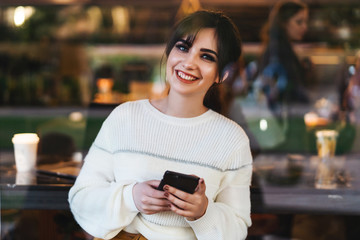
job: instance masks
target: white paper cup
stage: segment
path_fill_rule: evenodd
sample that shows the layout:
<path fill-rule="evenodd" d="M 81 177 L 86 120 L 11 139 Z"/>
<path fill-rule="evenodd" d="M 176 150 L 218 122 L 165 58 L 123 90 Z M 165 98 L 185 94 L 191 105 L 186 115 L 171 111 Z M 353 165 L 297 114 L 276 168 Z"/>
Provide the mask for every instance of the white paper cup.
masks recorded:
<path fill-rule="evenodd" d="M 25 172 L 17 172 L 16 175 L 16 184 L 19 185 L 29 185 L 36 184 L 36 178 L 35 171 L 27 171 Z"/>
<path fill-rule="evenodd" d="M 18 172 L 25 172 L 30 171 L 35 169 L 36 164 L 37 148 L 39 140 L 39 137 L 34 133 L 21 133 L 19 134 L 15 134 L 12 140 L 14 147 L 15 158 L 16 168 Z"/>

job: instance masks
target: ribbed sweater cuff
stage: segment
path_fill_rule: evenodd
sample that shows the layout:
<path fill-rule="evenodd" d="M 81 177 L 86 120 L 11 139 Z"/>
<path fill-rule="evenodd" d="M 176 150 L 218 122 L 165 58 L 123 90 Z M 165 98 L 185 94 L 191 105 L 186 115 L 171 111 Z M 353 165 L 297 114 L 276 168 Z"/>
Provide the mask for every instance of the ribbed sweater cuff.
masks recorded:
<path fill-rule="evenodd" d="M 204 215 L 200 218 L 194 221 L 187 221 L 198 237 L 203 233 L 208 233 L 209 231 L 209 229 L 213 229 L 214 222 L 213 224 L 214 219 L 217 219 L 216 214 L 216 208 L 214 203 L 209 201 L 207 209 Z"/>
<path fill-rule="evenodd" d="M 137 212 L 139 211 L 136 206 L 134 202 L 132 191 L 133 188 L 136 183 L 137 182 L 133 183 L 124 187 L 123 192 L 123 196 L 124 202 L 127 208 L 132 212 Z"/>

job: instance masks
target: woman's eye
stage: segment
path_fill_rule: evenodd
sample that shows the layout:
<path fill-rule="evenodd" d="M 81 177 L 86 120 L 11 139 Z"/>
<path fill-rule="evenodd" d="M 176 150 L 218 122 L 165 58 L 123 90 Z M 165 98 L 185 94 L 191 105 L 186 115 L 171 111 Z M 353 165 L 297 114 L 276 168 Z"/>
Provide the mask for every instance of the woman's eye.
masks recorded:
<path fill-rule="evenodd" d="M 187 52 L 188 51 L 188 47 L 184 44 L 176 44 L 176 48 L 180 50 L 180 51 Z"/>
<path fill-rule="evenodd" d="M 301 20 L 297 20 L 296 23 L 299 25 L 306 24 L 306 20 L 300 19 Z"/>
<path fill-rule="evenodd" d="M 203 56 L 202 54 L 202 58 L 209 61 L 213 62 L 217 61 L 215 59 L 215 57 L 212 57 L 214 56 L 208 54 L 204 54 Z"/>

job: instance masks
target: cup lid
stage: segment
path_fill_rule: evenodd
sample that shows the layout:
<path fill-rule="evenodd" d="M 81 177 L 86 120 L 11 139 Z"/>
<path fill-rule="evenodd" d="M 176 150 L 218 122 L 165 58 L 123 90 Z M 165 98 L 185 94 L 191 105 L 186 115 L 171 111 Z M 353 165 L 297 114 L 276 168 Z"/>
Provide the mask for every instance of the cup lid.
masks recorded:
<path fill-rule="evenodd" d="M 338 132 L 335 130 L 318 130 L 320 131 L 316 131 L 316 136 L 319 137 L 336 137 L 338 136 Z"/>
<path fill-rule="evenodd" d="M 35 133 L 17 133 L 19 134 L 14 134 L 13 139 L 12 137 L 12 142 L 15 143 L 37 143 L 39 140 L 39 138 L 37 134 Z"/>

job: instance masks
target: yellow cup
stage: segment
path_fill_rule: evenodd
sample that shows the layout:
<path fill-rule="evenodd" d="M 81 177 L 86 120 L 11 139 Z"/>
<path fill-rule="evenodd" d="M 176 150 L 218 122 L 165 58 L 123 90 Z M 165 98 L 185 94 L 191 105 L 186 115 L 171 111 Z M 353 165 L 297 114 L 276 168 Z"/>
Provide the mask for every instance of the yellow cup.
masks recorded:
<path fill-rule="evenodd" d="M 322 130 L 316 132 L 317 142 L 318 155 L 320 159 L 319 163 L 317 167 L 315 179 L 315 187 L 322 189 L 332 189 L 336 187 L 335 168 L 333 162 L 333 158 L 335 154 L 336 144 L 336 140 L 338 135 L 337 131 L 333 130 Z"/>
<path fill-rule="evenodd" d="M 318 156 L 321 158 L 330 158 L 334 157 L 335 153 L 336 145 L 336 141 L 338 134 L 338 132 L 334 130 L 321 130 L 316 132 Z"/>

